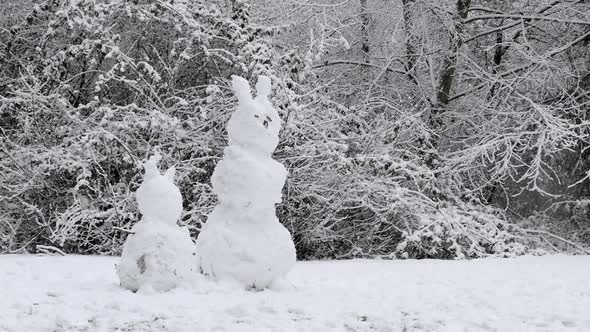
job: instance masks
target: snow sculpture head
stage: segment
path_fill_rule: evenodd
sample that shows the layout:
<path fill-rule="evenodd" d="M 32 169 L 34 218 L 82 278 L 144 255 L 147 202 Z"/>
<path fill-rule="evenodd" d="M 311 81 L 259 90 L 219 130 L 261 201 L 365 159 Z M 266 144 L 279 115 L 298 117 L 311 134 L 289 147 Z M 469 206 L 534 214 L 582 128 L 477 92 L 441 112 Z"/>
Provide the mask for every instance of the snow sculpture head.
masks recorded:
<path fill-rule="evenodd" d="M 266 154 L 271 154 L 277 146 L 279 141 L 279 133 L 281 125 L 281 120 L 277 110 L 273 107 L 268 98 L 272 90 L 270 78 L 263 76 L 259 76 L 256 86 L 257 96 L 253 99 L 248 81 L 241 77 L 236 76 L 232 76 L 232 87 L 238 99 L 238 108 L 229 121 L 228 126 L 229 145 L 240 145 L 251 151 L 259 151 Z"/>
<path fill-rule="evenodd" d="M 136 196 L 140 212 L 142 213 L 144 219 L 165 222 L 163 223 L 175 224 L 182 214 L 182 197 L 180 192 L 174 183 L 175 168 L 172 167 L 166 171 L 164 175 L 160 174 L 157 164 L 161 157 L 160 155 L 153 155 L 144 165 L 145 173 L 143 182 L 136 192 Z"/>

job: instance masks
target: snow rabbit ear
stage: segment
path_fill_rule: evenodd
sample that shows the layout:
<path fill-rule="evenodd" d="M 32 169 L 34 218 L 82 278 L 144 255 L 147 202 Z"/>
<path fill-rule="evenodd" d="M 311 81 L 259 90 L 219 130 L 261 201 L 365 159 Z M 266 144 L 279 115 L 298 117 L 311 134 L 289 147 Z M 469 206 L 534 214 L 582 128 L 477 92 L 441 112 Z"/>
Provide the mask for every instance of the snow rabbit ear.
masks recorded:
<path fill-rule="evenodd" d="M 267 97 L 271 94 L 272 90 L 272 86 L 271 81 L 269 77 L 262 75 L 258 75 L 258 80 L 256 86 L 257 97 Z"/>
<path fill-rule="evenodd" d="M 170 183 L 174 183 L 175 172 L 176 172 L 174 165 L 173 167 L 171 167 L 165 172 L 164 176 Z"/>
<path fill-rule="evenodd" d="M 245 104 L 249 103 L 253 101 L 250 87 L 249 82 L 243 78 L 238 76 L 232 75 L 232 87 L 234 92 L 237 97 L 240 104 Z"/>
<path fill-rule="evenodd" d="M 160 154 L 156 154 L 152 156 L 144 163 L 144 168 L 145 172 L 144 177 L 144 181 L 151 178 L 155 177 L 156 175 L 160 175 L 160 173 L 157 165 L 158 163 L 161 159 L 161 155 Z"/>

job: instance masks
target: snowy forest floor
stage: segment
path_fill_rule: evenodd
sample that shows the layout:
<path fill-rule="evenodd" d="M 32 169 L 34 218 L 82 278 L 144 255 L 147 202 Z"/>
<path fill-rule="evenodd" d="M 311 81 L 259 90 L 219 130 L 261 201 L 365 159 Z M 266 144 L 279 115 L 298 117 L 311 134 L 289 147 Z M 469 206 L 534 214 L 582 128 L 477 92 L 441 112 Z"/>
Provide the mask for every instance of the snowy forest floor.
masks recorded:
<path fill-rule="evenodd" d="M 48 256 L 0 255 L 0 332 L 49 331 L 232 331 L 531 331 L 590 331 L 590 256 L 550 256 L 503 259 L 496 258 L 467 261 L 393 261 L 367 260 L 299 262 L 280 288 L 258 292 L 247 291 L 209 282 L 164 293 L 133 293 L 119 287 L 114 267 L 117 257 L 71 256 L 60 257 Z"/>

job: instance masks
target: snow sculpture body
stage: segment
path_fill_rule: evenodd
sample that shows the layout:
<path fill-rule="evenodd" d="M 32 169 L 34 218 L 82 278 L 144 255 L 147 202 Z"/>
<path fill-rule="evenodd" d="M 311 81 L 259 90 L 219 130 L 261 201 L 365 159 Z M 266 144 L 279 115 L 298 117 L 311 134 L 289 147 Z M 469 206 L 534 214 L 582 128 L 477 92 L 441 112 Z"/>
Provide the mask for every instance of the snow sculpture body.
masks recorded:
<path fill-rule="evenodd" d="M 162 176 L 157 166 L 160 156 L 156 155 L 151 157 L 144 165 L 145 173 L 143 182 L 136 192 L 136 197 L 139 209 L 143 216 L 141 220 L 132 228 L 132 232 L 127 239 L 124 246 L 120 263 L 117 267 L 117 271 L 122 287 L 135 291 L 144 288 L 151 288 L 157 291 L 164 291 L 174 288 L 184 281 L 194 278 L 198 273 L 195 248 L 187 229 L 178 227 L 176 223 L 182 212 L 182 195 L 174 183 L 175 168 L 171 168 Z"/>
<path fill-rule="evenodd" d="M 277 146 L 281 120 L 276 109 L 272 106 L 268 98 L 271 91 L 271 83 L 268 77 L 260 76 L 256 86 L 257 96 L 253 99 L 251 95 L 249 84 L 244 78 L 234 76 L 232 84 L 239 103 L 227 126 L 229 146 L 225 148 L 223 160 L 218 163 L 212 176 L 213 189 L 220 201 L 210 215 L 196 242 L 201 271 L 205 274 L 219 280 L 234 280 L 245 286 L 259 289 L 267 287 L 274 281 L 284 276 L 292 267 L 296 260 L 295 248 L 289 232 L 278 220 L 275 213 L 275 204 L 281 202 L 282 190 L 287 174 L 285 167 L 270 156 Z"/>

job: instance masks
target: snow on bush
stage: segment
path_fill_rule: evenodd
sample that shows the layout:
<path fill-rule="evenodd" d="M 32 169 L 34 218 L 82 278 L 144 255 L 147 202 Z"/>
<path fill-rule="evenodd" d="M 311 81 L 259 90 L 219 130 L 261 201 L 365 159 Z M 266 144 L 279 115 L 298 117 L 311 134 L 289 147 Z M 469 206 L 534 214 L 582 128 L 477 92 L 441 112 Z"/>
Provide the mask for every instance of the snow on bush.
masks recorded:
<path fill-rule="evenodd" d="M 195 238 L 217 201 L 210 184 L 212 173 L 226 146 L 224 130 L 233 103 L 228 79 L 232 74 L 250 78 L 260 74 L 269 76 L 275 84 L 273 101 L 285 123 L 274 157 L 288 168 L 289 174 L 277 213 L 293 236 L 299 258 L 403 257 L 432 258 L 477 257 L 504 251 L 521 252 L 516 241 L 529 241 L 508 222 L 502 211 L 486 205 L 488 193 L 474 189 L 471 183 L 487 183 L 491 174 L 487 165 L 492 149 L 465 150 L 473 145 L 466 140 L 456 153 L 464 171 L 459 172 L 444 158 L 430 162 L 435 154 L 429 142 L 439 134 L 425 120 L 423 106 L 413 98 L 398 98 L 399 80 L 387 80 L 396 87 L 385 86 L 366 70 L 360 75 L 341 75 L 339 66 L 313 68 L 301 51 L 274 46 L 269 39 L 280 31 L 252 23 L 248 2 L 236 1 L 224 9 L 205 1 L 119 1 L 97 0 L 43 1 L 14 26 L 0 26 L 0 170 L 0 253 L 35 252 L 42 246 L 52 246 L 67 253 L 119 255 L 127 234 L 120 229 L 130 229 L 140 219 L 133 195 L 141 181 L 142 161 L 155 147 L 178 168 L 177 183 L 183 197 L 185 209 L 180 221 Z M 474 138 L 493 149 L 505 146 L 521 146 L 495 129 L 504 128 L 486 120 L 494 129 L 482 131 L 500 139 L 502 144 L 490 144 L 478 134 Z M 587 218 L 574 229 L 577 239 L 589 238 Z M 320 75 L 326 68 L 334 68 L 341 79 Z M 524 155 L 509 153 L 503 157 L 518 161 Z M 458 121 L 454 127 L 462 128 L 466 122 Z"/>
<path fill-rule="evenodd" d="M 229 107 L 233 102 L 227 79 L 233 74 L 249 77 L 264 73 L 278 83 L 274 99 L 279 107 L 295 105 L 293 89 L 297 86 L 292 80 L 293 52 L 277 51 L 268 42 L 269 30 L 250 23 L 247 4 L 235 3 L 231 10 L 223 11 L 210 2 L 157 0 L 151 1 L 113 1 L 101 0 L 41 1 L 18 25 L 0 27 L 0 155 L 0 167 L 3 171 L 0 190 L 0 252 L 35 252 L 38 245 L 50 245 L 69 253 L 119 255 L 127 234 L 119 229 L 129 229 L 140 220 L 133 195 L 142 180 L 142 161 L 157 147 L 166 160 L 177 165 L 177 184 L 183 196 L 185 211 L 179 223 L 187 226 L 194 238 L 216 203 L 210 184 L 211 173 L 226 144 L 222 131 L 230 115 Z"/>
<path fill-rule="evenodd" d="M 281 202 L 281 192 L 288 173 L 283 165 L 272 159 L 271 154 L 277 146 L 281 120 L 277 111 L 271 104 L 268 97 L 271 92 L 271 82 L 267 76 L 259 76 L 257 86 L 257 97 L 252 99 L 248 81 L 240 77 L 233 76 L 233 89 L 238 99 L 238 108 L 229 121 L 227 127 L 230 145 L 224 150 L 224 157 L 216 167 L 212 177 L 213 190 L 218 196 L 219 203 L 210 215 L 197 240 L 197 248 L 202 272 L 216 279 L 229 279 L 237 281 L 246 287 L 265 288 L 275 280 L 285 275 L 294 265 L 296 258 L 294 245 L 289 232 L 279 221 L 275 214 L 275 204 Z"/>
<path fill-rule="evenodd" d="M 124 245 L 120 263 L 117 267 L 117 272 L 122 286 L 133 291 L 150 288 L 159 291 L 165 291 L 175 287 L 185 281 L 195 278 L 197 274 L 197 267 L 195 249 L 188 230 L 177 226 L 176 221 L 180 218 L 182 211 L 182 197 L 180 191 L 174 184 L 175 169 L 171 168 L 162 176 L 157 166 L 160 155 L 154 155 L 145 164 L 145 172 L 144 181 L 137 191 L 136 195 L 139 209 L 143 215 L 142 220 L 133 227 L 132 231 Z"/>

